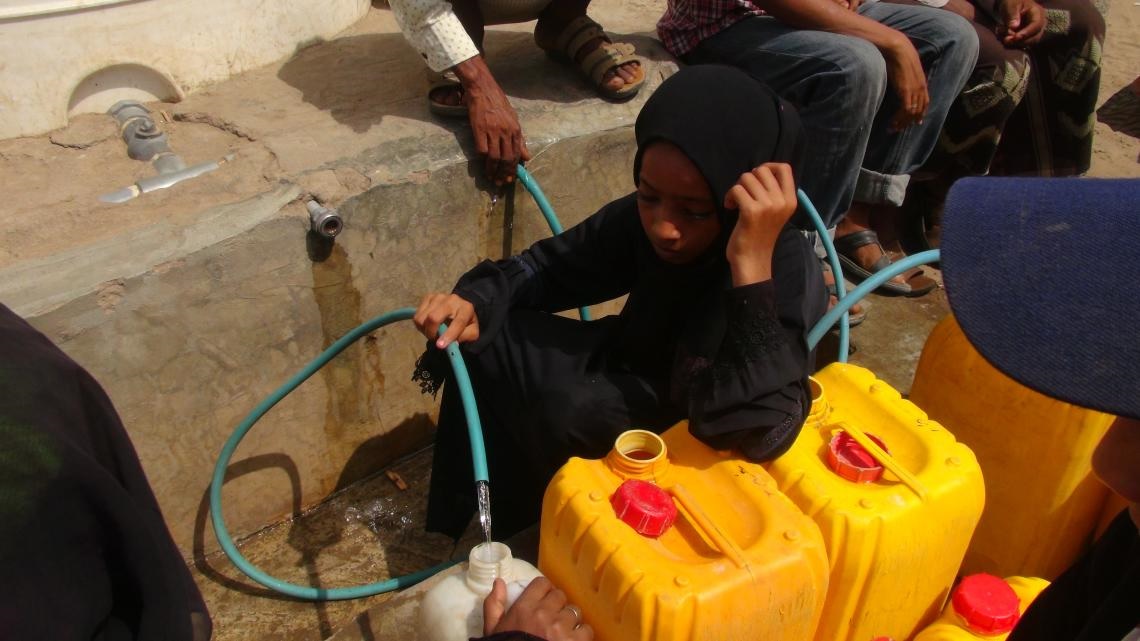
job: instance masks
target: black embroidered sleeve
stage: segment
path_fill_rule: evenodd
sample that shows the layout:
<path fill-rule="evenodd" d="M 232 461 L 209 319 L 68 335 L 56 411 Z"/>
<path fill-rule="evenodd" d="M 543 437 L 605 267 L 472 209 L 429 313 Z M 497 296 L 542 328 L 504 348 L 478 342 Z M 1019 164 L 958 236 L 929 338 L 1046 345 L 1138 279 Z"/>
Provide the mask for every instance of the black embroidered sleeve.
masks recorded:
<path fill-rule="evenodd" d="M 776 293 L 774 284 L 771 280 L 731 289 L 727 294 L 727 325 L 724 339 L 716 359 L 715 374 L 718 378 L 727 375 L 779 349 L 786 339 L 776 311 Z"/>

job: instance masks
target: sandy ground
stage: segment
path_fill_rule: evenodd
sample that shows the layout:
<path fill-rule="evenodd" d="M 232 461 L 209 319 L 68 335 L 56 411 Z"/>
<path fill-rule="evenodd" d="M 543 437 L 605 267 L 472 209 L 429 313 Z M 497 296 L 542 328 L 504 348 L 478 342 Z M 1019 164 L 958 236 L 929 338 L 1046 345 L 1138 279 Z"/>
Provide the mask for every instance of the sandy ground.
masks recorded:
<path fill-rule="evenodd" d="M 1108 0 L 1107 27 L 1100 92 L 1098 107 L 1119 91 L 1124 90 L 1140 75 L 1140 3 L 1133 0 Z M 1096 124 L 1092 165 L 1088 175 L 1098 177 L 1140 177 L 1140 140 L 1124 133 L 1113 131 L 1104 121 Z"/>

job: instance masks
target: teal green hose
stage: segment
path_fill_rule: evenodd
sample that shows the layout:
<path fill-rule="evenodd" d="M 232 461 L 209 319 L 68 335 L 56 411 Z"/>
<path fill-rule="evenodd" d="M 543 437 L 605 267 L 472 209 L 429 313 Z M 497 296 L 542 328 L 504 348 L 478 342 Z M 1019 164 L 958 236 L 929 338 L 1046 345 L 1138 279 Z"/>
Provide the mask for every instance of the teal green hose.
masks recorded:
<path fill-rule="evenodd" d="M 563 232 L 563 228 L 552 207 L 538 184 L 527 170 L 520 163 L 515 170 L 519 181 L 531 195 L 546 220 L 553 235 L 558 235 Z M 587 307 L 579 307 L 580 319 L 588 321 L 592 319 L 591 315 Z"/>
<path fill-rule="evenodd" d="M 516 173 L 520 182 L 531 195 L 535 201 L 551 230 L 553 235 L 558 235 L 563 232 L 563 228 L 553 209 L 541 188 L 529 172 L 525 169 L 523 165 L 519 164 L 516 169 Z"/>
<path fill-rule="evenodd" d="M 318 588 L 286 582 L 266 574 L 251 563 L 239 552 L 231 537 L 225 524 L 222 509 L 221 494 L 227 468 L 236 448 L 252 426 L 282 399 L 350 345 L 375 330 L 391 323 L 411 319 L 415 310 L 408 307 L 388 312 L 365 322 L 338 340 L 263 401 L 242 421 L 224 445 L 214 470 L 209 495 L 212 524 L 222 550 L 240 571 L 259 583 L 278 592 L 303 600 L 344 600 L 364 597 L 407 587 L 425 579 L 454 564 L 449 562 L 410 574 L 376 583 L 346 588 Z M 469 431 L 476 482 L 488 482 L 488 475 L 482 430 L 469 377 L 457 344 L 454 340 L 445 350 L 455 373 L 455 383 L 460 393 Z M 446 330 L 446 325 L 440 325 L 440 333 Z"/>
<path fill-rule="evenodd" d="M 828 230 L 819 213 L 810 199 L 802 189 L 797 189 L 797 196 L 800 204 L 807 212 L 820 238 L 824 245 L 835 285 L 837 301 L 841 303 L 846 296 L 846 286 L 839 260 Z M 849 321 L 849 313 L 845 310 L 839 318 L 839 336 L 838 361 L 844 363 L 848 361 L 850 328 Z M 809 349 L 814 348 L 817 340 L 809 344 Z"/>

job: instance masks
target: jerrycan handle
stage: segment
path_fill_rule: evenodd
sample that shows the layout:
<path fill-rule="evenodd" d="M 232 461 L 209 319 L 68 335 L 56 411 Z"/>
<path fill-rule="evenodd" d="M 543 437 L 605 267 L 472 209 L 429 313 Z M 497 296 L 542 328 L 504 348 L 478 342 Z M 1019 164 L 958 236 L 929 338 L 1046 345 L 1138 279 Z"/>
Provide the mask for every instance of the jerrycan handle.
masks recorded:
<path fill-rule="evenodd" d="M 928 491 L 920 481 L 887 452 L 865 434 L 862 430 L 846 422 L 840 422 L 831 434 L 845 432 L 853 438 L 856 442 L 870 453 L 876 460 L 897 477 L 906 485 L 923 501 L 927 499 Z"/>
<path fill-rule="evenodd" d="M 701 533 L 718 548 L 721 553 L 727 557 L 739 568 L 744 568 L 746 564 L 744 554 L 740 548 L 733 542 L 728 537 L 703 510 L 689 492 L 681 484 L 674 484 L 668 488 L 668 492 L 676 499 L 685 514 Z"/>

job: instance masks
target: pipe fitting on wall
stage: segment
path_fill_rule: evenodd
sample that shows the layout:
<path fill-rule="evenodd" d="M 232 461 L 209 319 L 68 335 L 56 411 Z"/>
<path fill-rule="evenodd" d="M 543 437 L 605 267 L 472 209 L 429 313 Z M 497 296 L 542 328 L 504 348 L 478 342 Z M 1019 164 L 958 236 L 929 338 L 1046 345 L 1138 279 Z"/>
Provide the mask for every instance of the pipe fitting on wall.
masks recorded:
<path fill-rule="evenodd" d="M 324 207 L 314 200 L 309 200 L 306 205 L 310 215 L 311 230 L 322 237 L 330 240 L 335 238 L 343 229 L 343 221 L 336 210 Z"/>
<path fill-rule="evenodd" d="M 157 126 L 146 107 L 136 101 L 124 100 L 114 104 L 107 112 L 119 123 L 122 138 L 127 144 L 128 156 L 134 160 L 149 161 L 154 157 L 172 156 L 174 161 L 162 160 L 167 166 L 166 171 L 176 171 L 185 168 L 180 159 L 173 155 L 167 141 L 167 136 Z"/>

